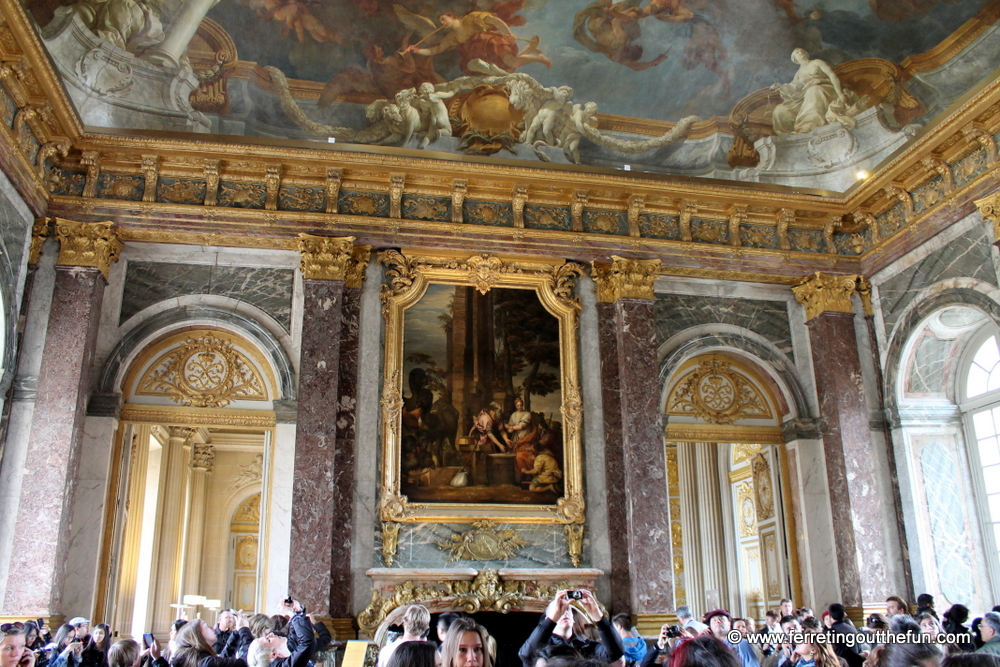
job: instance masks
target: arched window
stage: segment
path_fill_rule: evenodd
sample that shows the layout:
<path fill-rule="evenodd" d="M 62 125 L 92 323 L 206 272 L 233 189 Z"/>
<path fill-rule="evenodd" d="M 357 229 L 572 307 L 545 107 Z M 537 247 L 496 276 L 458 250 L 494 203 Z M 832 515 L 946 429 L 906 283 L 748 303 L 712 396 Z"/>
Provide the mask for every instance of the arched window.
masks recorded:
<path fill-rule="evenodd" d="M 983 526 L 983 536 L 987 549 L 992 545 L 991 565 L 995 575 L 1000 572 L 1000 347 L 994 327 L 986 327 L 970 347 L 963 374 L 959 379 L 966 432 L 970 444 L 969 453 L 974 485 L 977 489 L 977 502 Z"/>

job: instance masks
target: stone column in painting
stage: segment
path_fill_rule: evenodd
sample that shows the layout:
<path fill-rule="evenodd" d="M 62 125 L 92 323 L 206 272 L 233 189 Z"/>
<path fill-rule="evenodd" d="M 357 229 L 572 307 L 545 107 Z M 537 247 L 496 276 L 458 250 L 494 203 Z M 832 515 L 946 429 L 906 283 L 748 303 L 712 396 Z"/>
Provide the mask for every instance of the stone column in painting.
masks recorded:
<path fill-rule="evenodd" d="M 57 219 L 55 228 L 60 247 L 34 406 L 12 539 L 13 546 L 3 614 L 30 617 L 56 616 L 68 611 L 61 608 L 62 595 L 77 469 L 102 301 L 110 263 L 116 260 L 121 247 L 110 222 L 86 223 Z M 39 525 L 50 526 L 45 530 L 38 530 Z"/>
<path fill-rule="evenodd" d="M 611 607 L 615 613 L 625 612 L 643 616 L 670 611 L 674 609 L 672 554 L 666 467 L 656 352 L 653 281 L 659 270 L 659 260 L 632 260 L 614 256 L 611 264 L 593 263 L 593 275 L 598 287 L 598 308 L 605 437 L 609 525 L 619 527 L 620 539 L 611 540 Z"/>
<path fill-rule="evenodd" d="M 301 235 L 300 246 L 304 296 L 295 455 L 289 579 L 289 592 L 316 615 L 331 618 L 341 637 L 350 629 L 351 603 L 351 544 L 353 537 L 354 417 L 357 377 L 359 295 L 371 247 L 353 245 L 354 237 L 336 238 Z"/>
<path fill-rule="evenodd" d="M 852 297 L 865 282 L 861 276 L 832 276 L 818 273 L 792 289 L 799 303 L 805 306 L 819 404 L 821 428 L 834 526 L 834 534 L 841 585 L 841 601 L 854 616 L 863 615 L 863 607 L 884 607 L 885 597 L 896 594 L 886 565 L 900 556 L 887 550 L 887 536 L 898 531 L 898 526 L 886 524 L 884 507 L 892 507 L 891 490 L 885 490 L 879 480 L 869 425 L 869 415 L 864 389 Z"/>

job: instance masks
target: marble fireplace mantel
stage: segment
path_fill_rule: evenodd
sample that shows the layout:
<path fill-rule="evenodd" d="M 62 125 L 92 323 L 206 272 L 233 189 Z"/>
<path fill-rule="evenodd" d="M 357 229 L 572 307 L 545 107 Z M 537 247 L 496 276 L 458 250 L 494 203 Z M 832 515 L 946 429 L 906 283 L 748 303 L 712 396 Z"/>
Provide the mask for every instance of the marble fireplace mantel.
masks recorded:
<path fill-rule="evenodd" d="M 374 568 L 365 572 L 373 583 L 371 604 L 358 616 L 359 636 L 379 640 L 389 626 L 397 621 L 405 606 L 412 604 L 423 604 L 433 613 L 448 611 L 463 611 L 470 613 L 489 611 L 505 613 L 521 611 L 542 612 L 556 591 L 564 588 L 593 590 L 597 578 L 605 574 L 602 570 L 585 568 L 519 569 L 510 568 L 477 570 L 470 568 L 429 569 L 423 568 Z"/>

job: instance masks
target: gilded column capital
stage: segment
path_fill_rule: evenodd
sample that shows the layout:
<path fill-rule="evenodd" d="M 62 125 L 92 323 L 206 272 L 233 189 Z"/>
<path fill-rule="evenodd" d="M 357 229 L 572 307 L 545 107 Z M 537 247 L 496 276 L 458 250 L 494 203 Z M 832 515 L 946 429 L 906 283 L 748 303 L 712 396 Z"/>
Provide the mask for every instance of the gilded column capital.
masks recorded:
<path fill-rule="evenodd" d="M 802 304 L 806 310 L 806 320 L 809 321 L 826 312 L 853 313 L 852 296 L 856 291 L 861 297 L 867 313 L 870 309 L 870 285 L 866 277 L 858 275 L 842 276 L 833 276 L 817 272 L 812 276 L 804 279 L 799 285 L 792 288 L 798 303 Z"/>
<path fill-rule="evenodd" d="M 661 263 L 660 259 L 644 260 L 629 259 L 613 255 L 611 264 L 592 262 L 592 276 L 597 284 L 599 302 L 611 303 L 621 298 L 654 299 L 653 282 L 658 275 Z"/>
<path fill-rule="evenodd" d="M 81 222 L 56 218 L 55 224 L 56 236 L 60 244 L 60 248 L 57 264 L 61 266 L 93 267 L 98 268 L 107 280 L 111 263 L 118 260 L 122 245 L 115 232 L 113 222 Z"/>
<path fill-rule="evenodd" d="M 28 260 L 28 264 L 37 264 L 41 256 L 43 246 L 45 241 L 50 235 L 50 218 L 37 218 L 33 224 L 32 232 L 32 236 Z"/>
<path fill-rule="evenodd" d="M 354 246 L 355 237 L 347 237 L 337 238 L 300 234 L 299 246 L 301 257 L 301 268 L 305 279 L 322 280 L 338 280 L 345 281 L 347 287 L 358 288 L 362 287 L 366 267 L 370 259 L 371 246 Z"/>
<path fill-rule="evenodd" d="M 192 456 L 190 466 L 193 470 L 199 470 L 207 472 L 211 472 L 214 464 L 215 450 L 214 446 L 209 444 L 195 444 L 192 448 Z"/>
<path fill-rule="evenodd" d="M 994 242 L 1000 241 L 1000 191 L 982 199 L 976 200 L 974 202 L 982 218 L 992 224 L 994 235 Z"/>

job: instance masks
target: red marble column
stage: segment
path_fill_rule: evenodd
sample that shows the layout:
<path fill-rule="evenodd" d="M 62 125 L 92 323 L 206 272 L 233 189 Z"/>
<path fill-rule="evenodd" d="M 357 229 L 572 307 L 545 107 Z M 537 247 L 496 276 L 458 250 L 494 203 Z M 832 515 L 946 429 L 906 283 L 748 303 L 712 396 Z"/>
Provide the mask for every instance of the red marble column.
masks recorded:
<path fill-rule="evenodd" d="M 834 534 L 841 585 L 841 602 L 849 607 L 860 607 L 867 602 L 883 601 L 890 593 L 891 580 L 886 565 L 892 555 L 886 553 L 880 486 L 873 456 L 868 413 L 861 372 L 861 361 L 850 299 L 858 277 L 836 278 L 819 275 L 796 290 L 797 299 L 806 305 L 810 340 L 819 404 L 821 427 L 833 517 Z"/>
<path fill-rule="evenodd" d="M 608 524 L 614 532 L 611 541 L 611 605 L 615 613 L 624 612 L 641 615 L 660 613 L 674 609 L 672 555 L 665 453 L 658 385 L 657 350 L 652 283 L 660 262 L 626 260 L 615 257 L 612 266 L 595 264 L 595 278 L 598 283 L 598 308 L 606 456 Z"/>
<path fill-rule="evenodd" d="M 90 380 L 108 264 L 117 256 L 119 245 L 112 233 L 110 223 L 75 223 L 59 220 L 56 227 L 61 247 L 38 380 L 37 395 L 31 426 L 14 531 L 9 578 L 3 608 L 6 615 L 45 617 L 78 611 L 61 609 L 62 587 L 69 544 L 69 529 Z"/>
<path fill-rule="evenodd" d="M 352 486 L 354 469 L 353 418 L 357 371 L 358 289 L 348 290 L 355 294 L 345 295 L 345 280 L 359 285 L 367 258 L 367 249 L 361 262 L 353 246 L 353 238 L 335 239 L 303 235 L 301 243 L 304 298 L 298 395 L 289 577 L 289 592 L 314 614 L 325 617 L 350 616 L 350 558 L 352 535 Z M 351 427 L 337 425 L 346 418 L 344 413 L 350 413 Z"/>

